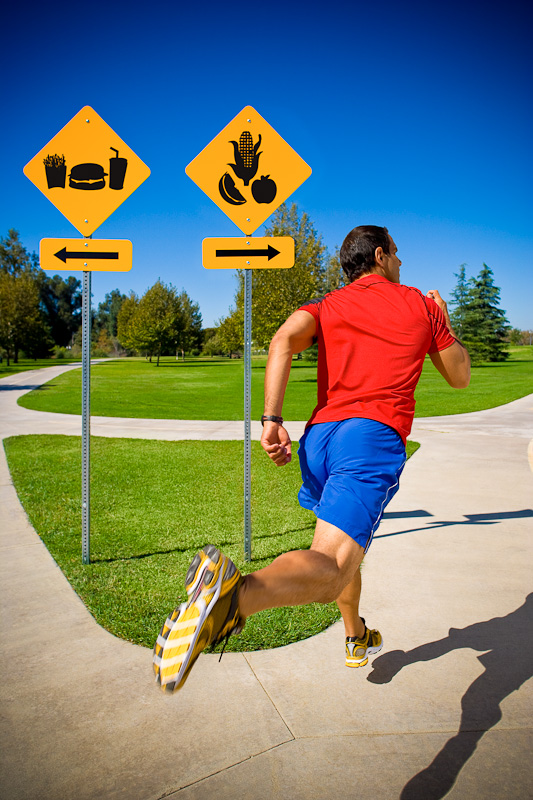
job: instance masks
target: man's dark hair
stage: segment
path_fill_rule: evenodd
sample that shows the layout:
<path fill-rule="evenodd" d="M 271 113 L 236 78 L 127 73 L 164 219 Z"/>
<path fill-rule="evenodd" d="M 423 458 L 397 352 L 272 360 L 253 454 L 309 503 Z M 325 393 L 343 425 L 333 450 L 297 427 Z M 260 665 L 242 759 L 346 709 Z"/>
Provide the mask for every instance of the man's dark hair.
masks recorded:
<path fill-rule="evenodd" d="M 378 247 L 382 248 L 384 253 L 388 255 L 390 242 L 387 228 L 370 225 L 363 225 L 355 228 L 347 235 L 340 250 L 340 264 L 351 283 L 366 273 L 371 272 L 375 265 L 375 251 Z"/>

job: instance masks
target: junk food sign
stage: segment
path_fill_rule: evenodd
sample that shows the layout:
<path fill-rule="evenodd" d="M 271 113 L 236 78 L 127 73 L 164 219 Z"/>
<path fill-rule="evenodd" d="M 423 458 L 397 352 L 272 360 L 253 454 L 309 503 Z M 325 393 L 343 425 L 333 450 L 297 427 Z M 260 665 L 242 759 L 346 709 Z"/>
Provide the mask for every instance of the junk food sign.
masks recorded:
<path fill-rule="evenodd" d="M 150 174 L 150 170 L 142 161 L 117 135 L 91 107 L 85 106 L 65 126 L 24 168 L 24 173 L 63 214 L 83 236 L 90 236 L 141 184 Z"/>
<path fill-rule="evenodd" d="M 251 106 L 247 106 L 214 138 L 186 168 L 186 173 L 227 215 L 245 235 L 251 235 L 310 175 L 312 170 L 292 148 Z"/>

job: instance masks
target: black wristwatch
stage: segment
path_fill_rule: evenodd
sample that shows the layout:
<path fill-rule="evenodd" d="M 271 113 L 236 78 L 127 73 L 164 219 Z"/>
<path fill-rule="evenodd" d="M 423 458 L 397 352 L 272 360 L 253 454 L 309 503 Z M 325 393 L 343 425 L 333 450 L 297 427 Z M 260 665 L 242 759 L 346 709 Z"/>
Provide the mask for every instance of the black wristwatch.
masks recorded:
<path fill-rule="evenodd" d="M 261 419 L 261 423 L 264 427 L 264 422 L 266 421 L 270 421 L 275 422 L 281 425 L 283 425 L 283 418 L 279 416 L 273 415 L 262 415 Z"/>

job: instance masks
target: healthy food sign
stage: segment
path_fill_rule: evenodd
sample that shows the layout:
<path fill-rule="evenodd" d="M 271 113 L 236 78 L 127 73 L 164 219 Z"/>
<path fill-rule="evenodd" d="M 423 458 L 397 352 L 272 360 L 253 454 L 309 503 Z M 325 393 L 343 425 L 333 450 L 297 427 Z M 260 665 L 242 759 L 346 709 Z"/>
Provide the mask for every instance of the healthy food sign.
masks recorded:
<path fill-rule="evenodd" d="M 266 121 L 253 107 L 247 106 L 214 138 L 186 168 L 186 174 L 218 205 L 246 236 L 250 236 L 273 212 L 282 203 L 310 176 L 312 170 L 290 146 Z"/>
<path fill-rule="evenodd" d="M 24 168 L 24 173 L 63 214 L 83 236 L 89 237 L 150 175 L 150 170 L 139 158 L 91 107 L 85 106 L 67 124 Z"/>

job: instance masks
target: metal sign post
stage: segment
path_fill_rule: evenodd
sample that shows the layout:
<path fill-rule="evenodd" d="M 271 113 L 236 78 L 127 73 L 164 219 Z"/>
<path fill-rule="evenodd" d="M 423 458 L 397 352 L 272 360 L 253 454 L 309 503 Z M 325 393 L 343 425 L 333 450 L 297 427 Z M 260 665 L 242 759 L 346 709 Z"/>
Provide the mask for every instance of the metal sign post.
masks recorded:
<path fill-rule="evenodd" d="M 92 240 L 92 233 L 150 176 L 150 170 L 90 106 L 85 106 L 34 157 L 24 168 L 24 173 L 32 182 L 66 217 L 83 236 L 84 240 L 62 239 L 42 239 L 40 245 L 40 266 L 50 271 L 83 269 L 82 315 L 82 564 L 90 564 L 90 367 L 91 345 L 91 271 L 129 271 L 132 267 L 132 244 L 126 240 Z"/>
<path fill-rule="evenodd" d="M 259 268 L 291 268 L 294 264 L 294 240 L 289 237 L 252 237 L 253 233 L 292 192 L 310 176 L 311 169 L 254 108 L 248 105 L 186 166 L 186 173 L 237 226 L 245 235 L 245 239 L 229 238 L 210 238 L 203 241 L 203 266 L 208 269 L 234 268 L 244 270 L 245 282 L 245 313 L 244 336 L 245 343 L 244 416 L 244 553 L 246 561 L 251 561 L 251 367 L 252 287 L 251 270 Z"/>
<path fill-rule="evenodd" d="M 83 274 L 82 307 L 82 560 L 83 564 L 90 564 L 90 368 L 91 346 L 91 272 L 84 269 Z"/>
<path fill-rule="evenodd" d="M 251 562 L 251 351 L 252 329 L 252 269 L 245 269 L 245 292 L 244 303 L 245 307 L 244 330 L 244 451 L 244 557 L 247 562 Z"/>

